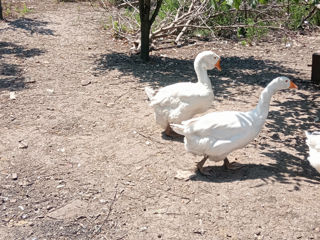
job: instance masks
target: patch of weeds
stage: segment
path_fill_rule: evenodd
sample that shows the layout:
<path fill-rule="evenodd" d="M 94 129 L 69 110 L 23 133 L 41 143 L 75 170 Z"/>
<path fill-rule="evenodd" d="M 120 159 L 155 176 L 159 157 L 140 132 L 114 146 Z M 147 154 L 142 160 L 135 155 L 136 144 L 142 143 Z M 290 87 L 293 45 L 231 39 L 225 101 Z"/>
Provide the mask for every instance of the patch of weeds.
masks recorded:
<path fill-rule="evenodd" d="M 240 42 L 242 46 L 247 46 L 247 41 L 245 40 L 243 40 Z"/>
<path fill-rule="evenodd" d="M 18 2 L 14 3 L 7 1 L 3 1 L 2 4 L 4 17 L 6 18 L 11 17 L 22 17 L 26 15 L 27 13 L 31 12 L 31 9 L 25 4 L 27 3 Z"/>
<path fill-rule="evenodd" d="M 16 10 L 19 14 L 23 16 L 28 13 L 31 12 L 31 8 L 30 10 L 24 2 L 22 8 L 17 8 Z"/>

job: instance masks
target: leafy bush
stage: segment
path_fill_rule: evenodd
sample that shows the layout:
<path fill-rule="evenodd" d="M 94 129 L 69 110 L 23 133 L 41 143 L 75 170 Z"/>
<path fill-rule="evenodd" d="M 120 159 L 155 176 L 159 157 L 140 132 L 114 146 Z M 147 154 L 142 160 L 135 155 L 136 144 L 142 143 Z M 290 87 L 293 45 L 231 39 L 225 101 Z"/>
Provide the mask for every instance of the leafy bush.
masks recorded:
<path fill-rule="evenodd" d="M 242 40 L 249 44 L 261 40 L 272 31 L 295 30 L 306 28 L 313 29 L 320 25 L 320 10 L 315 7 L 319 0 L 307 0 L 303 1 L 295 0 L 200 0 L 196 1 L 188 0 L 163 0 L 162 5 L 157 18 L 152 27 L 151 39 L 162 38 L 176 38 L 175 42 L 180 41 L 179 35 L 183 34 L 186 39 L 191 36 L 196 36 L 202 38 L 218 36 Z M 139 27 L 140 23 L 138 7 L 127 6 L 125 10 L 121 9 L 118 12 L 122 11 L 125 18 L 114 18 L 120 25 L 112 24 L 116 31 L 124 31 L 138 36 Z M 108 2 L 117 2 L 119 5 L 119 0 L 108 0 Z M 121 27 L 122 24 L 127 27 Z"/>

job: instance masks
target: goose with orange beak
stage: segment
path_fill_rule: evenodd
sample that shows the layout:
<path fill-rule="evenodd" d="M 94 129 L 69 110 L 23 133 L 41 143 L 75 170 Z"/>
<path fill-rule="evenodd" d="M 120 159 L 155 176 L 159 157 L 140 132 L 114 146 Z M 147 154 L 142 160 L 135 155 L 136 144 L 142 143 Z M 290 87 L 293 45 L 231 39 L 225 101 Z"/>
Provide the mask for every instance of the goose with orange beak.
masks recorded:
<path fill-rule="evenodd" d="M 204 175 L 212 175 L 212 169 L 203 167 L 207 159 L 217 162 L 220 161 L 224 161 L 224 168 L 235 170 L 243 166 L 241 164 L 234 162 L 230 163 L 227 157 L 229 153 L 237 149 L 243 148 L 253 140 L 260 132 L 265 122 L 268 115 L 271 98 L 274 93 L 279 90 L 298 87 L 286 77 L 279 77 L 272 80 L 262 92 L 258 104 L 253 110 L 246 112 L 231 111 L 217 112 L 213 112 L 199 117 L 184 121 L 180 124 L 171 124 L 172 129 L 176 132 L 185 136 L 184 141 L 185 149 L 189 152 L 198 155 L 202 155 L 203 159 L 197 164 L 197 169 Z"/>
<path fill-rule="evenodd" d="M 166 135 L 171 136 L 178 136 L 170 127 L 170 123 L 180 123 L 191 118 L 196 114 L 202 113 L 206 111 L 211 107 L 214 97 L 211 82 L 206 71 L 216 68 L 221 72 L 220 57 L 212 51 L 205 51 L 198 54 L 194 62 L 194 68 L 197 76 L 198 82 L 194 83 L 188 82 L 183 82 L 170 85 L 162 88 L 156 91 L 149 87 L 145 87 L 145 91 L 150 101 L 150 105 L 154 110 L 156 123 L 160 125 L 164 130 Z"/>

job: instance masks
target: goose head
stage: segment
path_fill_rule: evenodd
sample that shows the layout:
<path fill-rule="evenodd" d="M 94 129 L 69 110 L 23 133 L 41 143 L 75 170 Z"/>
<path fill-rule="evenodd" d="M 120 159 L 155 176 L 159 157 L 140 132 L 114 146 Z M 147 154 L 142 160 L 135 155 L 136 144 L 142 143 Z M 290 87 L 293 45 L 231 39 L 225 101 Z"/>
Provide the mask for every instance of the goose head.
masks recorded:
<path fill-rule="evenodd" d="M 291 88 L 298 88 L 297 85 L 292 82 L 289 78 L 282 76 L 280 77 L 275 78 L 272 82 L 276 89 L 277 90 L 281 90 Z"/>
<path fill-rule="evenodd" d="M 221 71 L 220 62 L 220 58 L 218 55 L 211 51 L 204 51 L 200 53 L 199 53 L 196 58 L 194 64 L 195 68 L 201 67 L 203 70 L 213 70 L 211 69 L 216 68 L 220 71 Z"/>

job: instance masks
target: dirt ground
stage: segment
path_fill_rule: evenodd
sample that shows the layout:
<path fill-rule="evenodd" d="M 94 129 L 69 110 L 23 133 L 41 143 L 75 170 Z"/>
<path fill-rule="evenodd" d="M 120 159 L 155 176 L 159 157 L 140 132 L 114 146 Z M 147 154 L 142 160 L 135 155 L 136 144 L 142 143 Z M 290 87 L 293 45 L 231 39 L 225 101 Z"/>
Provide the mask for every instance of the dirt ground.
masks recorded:
<path fill-rule="evenodd" d="M 311 54 L 319 50 L 320 34 L 304 35 L 249 47 L 225 40 L 210 42 L 196 41 L 190 45 L 179 48 L 159 48 L 152 53 L 152 61 L 148 64 L 142 63 L 137 56 L 129 56 L 129 47 L 125 42 L 113 39 L 111 34 L 101 27 L 107 17 L 106 13 L 85 3 L 61 3 L 47 0 L 40 3 L 29 1 L 32 11 L 23 18 L 0 22 L 0 231 L 0 239 L 183 239 L 320 239 L 320 176 L 307 162 L 308 149 L 305 143 L 304 130 L 319 130 L 320 102 L 319 88 L 310 82 Z M 192 60 L 201 50 L 212 49 L 221 56 L 222 72 L 209 71 L 215 94 L 212 110 L 246 110 L 254 108 L 264 86 L 275 77 L 282 75 L 289 76 L 299 87 L 298 91 L 290 90 L 278 92 L 273 97 L 267 122 L 260 134 L 253 142 L 243 149 L 233 152 L 229 157 L 246 165 L 238 171 L 224 171 L 220 164 L 208 163 L 215 166 L 216 176 L 208 178 L 197 174 L 193 179 L 186 181 L 175 178 L 178 170 L 191 170 L 201 158 L 185 152 L 182 141 L 164 137 L 160 128 L 155 123 L 152 110 L 149 106 L 143 88 L 148 85 L 158 87 L 181 81 L 196 81 Z"/>

